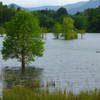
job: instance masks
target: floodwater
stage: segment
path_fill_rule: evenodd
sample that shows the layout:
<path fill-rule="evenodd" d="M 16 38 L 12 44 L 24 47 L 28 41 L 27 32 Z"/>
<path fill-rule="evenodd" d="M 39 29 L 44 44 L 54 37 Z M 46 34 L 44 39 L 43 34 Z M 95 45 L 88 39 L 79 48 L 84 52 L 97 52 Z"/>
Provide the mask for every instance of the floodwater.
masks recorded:
<path fill-rule="evenodd" d="M 45 41 L 45 49 L 44 56 L 40 58 L 37 58 L 35 62 L 31 63 L 32 66 L 35 66 L 44 69 L 42 77 L 42 79 L 44 82 L 51 81 L 55 81 L 56 85 L 56 88 L 67 89 L 68 91 L 71 90 L 75 92 L 76 93 L 80 91 L 81 90 L 91 90 L 97 88 L 99 88 L 100 90 L 100 52 L 96 53 L 96 51 L 100 51 L 100 34 L 94 34 L 90 33 L 92 34 L 85 34 L 83 39 L 80 39 L 80 35 L 78 40 L 59 40 L 53 39 L 53 35 L 48 33 L 47 38 Z M 18 66 L 21 64 L 14 60 L 9 60 L 5 62 L 6 61 L 2 60 L 2 56 L 0 56 L 0 69 L 1 71 L 3 67 L 8 66 Z M 0 38 L 0 48 L 2 48 L 2 44 L 3 38 Z"/>

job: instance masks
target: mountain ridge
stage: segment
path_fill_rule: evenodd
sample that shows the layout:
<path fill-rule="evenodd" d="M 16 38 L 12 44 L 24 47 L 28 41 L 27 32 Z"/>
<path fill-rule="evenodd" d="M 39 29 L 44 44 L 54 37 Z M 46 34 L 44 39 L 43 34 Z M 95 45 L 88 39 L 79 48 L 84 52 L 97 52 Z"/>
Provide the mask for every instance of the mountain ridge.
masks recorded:
<path fill-rule="evenodd" d="M 70 14 L 74 14 L 78 12 L 82 12 L 87 9 L 90 8 L 98 8 L 96 7 L 100 6 L 100 0 L 91 0 L 87 1 L 84 1 L 76 3 L 64 5 L 62 6 L 47 6 L 33 7 L 28 8 L 30 7 L 26 8 L 28 7 L 22 7 L 18 5 L 14 4 L 10 4 L 9 7 L 12 5 L 13 5 L 17 8 L 19 8 L 19 7 L 25 10 L 31 11 L 42 10 L 48 9 L 52 10 L 56 10 L 60 8 L 61 7 L 63 7 L 67 9 L 69 13 Z"/>

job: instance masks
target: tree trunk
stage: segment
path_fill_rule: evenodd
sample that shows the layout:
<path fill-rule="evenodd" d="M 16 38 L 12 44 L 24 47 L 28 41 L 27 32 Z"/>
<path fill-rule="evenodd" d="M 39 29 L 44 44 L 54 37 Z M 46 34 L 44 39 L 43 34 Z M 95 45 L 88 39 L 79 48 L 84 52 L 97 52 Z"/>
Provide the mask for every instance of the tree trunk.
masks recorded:
<path fill-rule="evenodd" d="M 59 35 L 58 36 L 57 34 L 56 39 L 59 39 Z"/>
<path fill-rule="evenodd" d="M 25 58 L 22 54 L 22 74 L 26 73 L 25 72 Z"/>
<path fill-rule="evenodd" d="M 83 34 L 81 34 L 81 39 L 83 39 Z"/>

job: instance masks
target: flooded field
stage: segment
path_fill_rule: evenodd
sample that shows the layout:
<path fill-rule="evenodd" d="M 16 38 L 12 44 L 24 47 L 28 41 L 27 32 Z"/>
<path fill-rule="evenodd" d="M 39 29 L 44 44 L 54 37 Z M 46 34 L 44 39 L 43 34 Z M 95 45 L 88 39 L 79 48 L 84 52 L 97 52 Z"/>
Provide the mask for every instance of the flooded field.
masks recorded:
<path fill-rule="evenodd" d="M 31 63 L 31 66 L 33 66 L 44 69 L 42 74 L 41 78 L 43 82 L 51 81 L 55 81 L 56 87 L 57 88 L 65 89 L 74 91 L 75 93 L 80 91 L 81 90 L 89 90 L 97 88 L 100 88 L 100 54 L 99 52 L 97 53 L 96 51 L 100 51 L 100 34 L 85 34 L 83 39 L 73 40 L 66 40 L 68 41 L 63 40 L 59 40 L 53 39 L 53 35 L 48 33 L 47 38 L 45 41 L 45 48 L 44 57 L 38 58 L 37 59 L 35 62 Z M 9 66 L 13 67 L 20 66 L 20 63 L 15 60 L 9 60 L 5 62 L 6 61 L 2 60 L 2 56 L 0 56 L 0 73 L 3 67 Z M 3 39 L 4 38 L 0 37 L 0 50 L 2 47 L 2 43 Z M 2 84 L 1 85 L 0 87 L 2 87 Z M 0 80 L 1 84 L 2 82 Z"/>

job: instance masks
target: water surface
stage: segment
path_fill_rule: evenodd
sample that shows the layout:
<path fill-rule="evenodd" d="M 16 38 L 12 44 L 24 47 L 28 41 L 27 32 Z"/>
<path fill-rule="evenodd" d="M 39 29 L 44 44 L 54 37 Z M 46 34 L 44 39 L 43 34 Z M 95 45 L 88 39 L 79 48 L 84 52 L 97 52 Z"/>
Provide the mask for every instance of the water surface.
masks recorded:
<path fill-rule="evenodd" d="M 81 90 L 85 90 L 85 89 L 89 90 L 91 89 L 100 88 L 100 53 L 96 53 L 96 51 L 100 51 L 100 34 L 86 34 L 84 35 L 84 39 L 72 40 L 56 40 L 51 38 L 53 38 L 52 34 L 48 34 L 47 37 L 45 47 L 44 57 L 40 58 L 36 58 L 38 59 L 30 65 L 34 66 L 39 67 L 44 69 L 42 80 L 45 82 L 54 80 L 56 82 L 56 86 L 57 88 L 61 88 L 69 90 L 73 90 L 74 92 L 78 92 Z M 0 56 L 0 69 L 1 69 L 5 66 L 18 66 L 21 64 L 14 60 L 8 60 L 6 63 L 3 59 L 2 61 L 2 56 Z M 0 48 L 2 48 L 2 44 L 3 38 L 0 38 Z"/>

